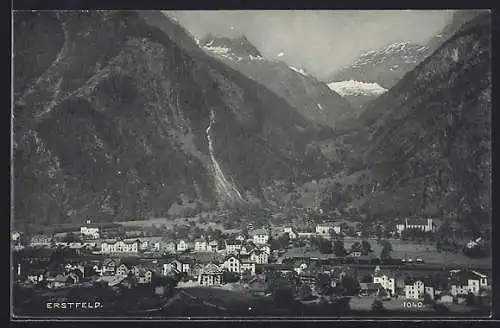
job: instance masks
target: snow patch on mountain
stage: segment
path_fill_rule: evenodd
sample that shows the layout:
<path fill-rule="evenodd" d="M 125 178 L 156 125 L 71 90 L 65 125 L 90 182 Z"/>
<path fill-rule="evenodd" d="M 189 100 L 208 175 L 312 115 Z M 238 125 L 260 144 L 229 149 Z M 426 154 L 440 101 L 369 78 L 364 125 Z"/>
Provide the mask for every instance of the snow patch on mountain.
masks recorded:
<path fill-rule="evenodd" d="M 291 69 L 303 75 L 304 76 L 308 76 L 308 74 L 301 68 L 296 68 L 292 66 L 289 66 Z"/>
<path fill-rule="evenodd" d="M 275 57 L 281 57 L 285 55 L 283 54 L 285 53 L 281 52 Z"/>
<path fill-rule="evenodd" d="M 380 95 L 388 91 L 377 83 L 371 83 L 352 80 L 348 81 L 334 82 L 328 84 L 329 88 L 342 96 L 350 96 L 373 95 Z"/>

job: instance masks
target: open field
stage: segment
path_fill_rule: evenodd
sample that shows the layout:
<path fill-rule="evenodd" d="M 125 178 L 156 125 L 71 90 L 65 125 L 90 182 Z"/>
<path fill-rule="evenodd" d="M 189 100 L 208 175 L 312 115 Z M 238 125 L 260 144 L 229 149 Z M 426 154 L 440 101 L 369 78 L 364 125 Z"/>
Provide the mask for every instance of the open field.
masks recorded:
<path fill-rule="evenodd" d="M 394 258 L 412 258 L 414 261 L 417 257 L 423 259 L 425 263 L 449 265 L 481 265 L 479 266 L 491 265 L 492 261 L 491 257 L 485 258 L 470 258 L 460 252 L 456 253 L 440 251 L 437 250 L 434 244 L 419 244 L 412 242 L 393 239 L 390 240 L 393 250 L 390 255 Z M 335 258 L 335 254 L 322 254 L 317 250 L 308 250 L 304 247 L 299 248 L 292 248 L 288 250 L 286 255 L 289 257 L 307 257 L 330 258 Z M 377 244 L 376 240 L 369 240 L 373 251 L 371 254 L 372 257 L 379 257 L 383 245 Z M 346 238 L 344 245 L 348 251 L 355 242 L 361 242 L 361 239 L 351 238 Z"/>

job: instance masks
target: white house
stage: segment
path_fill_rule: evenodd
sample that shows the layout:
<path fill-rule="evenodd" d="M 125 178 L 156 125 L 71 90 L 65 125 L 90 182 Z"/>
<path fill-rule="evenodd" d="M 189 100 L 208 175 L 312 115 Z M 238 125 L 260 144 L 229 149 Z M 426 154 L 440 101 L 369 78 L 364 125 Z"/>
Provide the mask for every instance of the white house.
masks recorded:
<path fill-rule="evenodd" d="M 285 227 L 284 229 L 284 233 L 288 234 L 290 240 L 294 240 L 294 239 L 298 238 L 298 236 L 297 231 L 296 233 L 292 227 Z"/>
<path fill-rule="evenodd" d="M 208 244 L 206 240 L 203 238 L 199 238 L 201 239 L 197 239 L 195 242 L 194 248 L 195 252 L 206 252 L 208 248 Z"/>
<path fill-rule="evenodd" d="M 391 275 L 382 272 L 379 267 L 377 267 L 373 278 L 373 283 L 377 283 L 381 285 L 386 291 L 390 293 L 391 296 L 394 296 L 396 293 L 396 278 Z"/>
<path fill-rule="evenodd" d="M 337 226 L 331 223 L 322 223 L 324 224 L 320 224 L 316 225 L 315 231 L 317 235 L 326 239 L 328 239 L 331 237 L 332 231 L 336 234 L 340 234 L 341 230 L 340 226 Z"/>
<path fill-rule="evenodd" d="M 210 241 L 207 248 L 207 251 L 212 252 L 217 252 L 219 247 L 219 245 L 218 241 L 212 240 L 214 241 Z"/>
<path fill-rule="evenodd" d="M 405 283 L 405 298 L 407 299 L 420 300 L 424 298 L 424 294 L 428 294 L 433 300 L 435 297 L 435 292 L 434 287 L 429 284 L 425 285 L 424 281 L 422 280 L 408 279 Z"/>
<path fill-rule="evenodd" d="M 176 245 L 177 251 L 182 252 L 188 250 L 189 246 L 189 244 L 184 240 L 179 240 Z"/>
<path fill-rule="evenodd" d="M 479 294 L 481 289 L 484 289 L 488 287 L 488 278 L 486 275 L 470 270 L 465 271 L 461 270 L 460 271 L 453 273 L 451 277 L 451 290 L 450 292 L 452 296 L 466 295 L 470 293 L 477 295 Z"/>
<path fill-rule="evenodd" d="M 256 274 L 255 270 L 256 268 L 256 263 L 253 261 L 249 259 L 241 259 L 240 262 L 241 263 L 240 270 L 242 272 L 250 272 L 250 273 L 252 276 Z"/>
<path fill-rule="evenodd" d="M 106 241 L 102 242 L 101 247 L 101 251 L 106 254 L 113 253 L 139 253 L 139 249 L 140 241 L 136 239 L 134 240 L 126 240 L 110 241 Z"/>
<path fill-rule="evenodd" d="M 93 239 L 99 239 L 100 236 L 98 227 L 92 227 L 82 226 L 80 229 L 80 233 L 84 236 L 89 237 Z"/>
<path fill-rule="evenodd" d="M 239 252 L 242 246 L 242 242 L 241 241 L 231 240 L 230 241 L 226 241 L 226 253 L 231 254 L 229 253 L 234 253 Z"/>
<path fill-rule="evenodd" d="M 241 264 L 240 260 L 234 255 L 227 256 L 222 265 L 222 267 L 228 270 L 226 271 L 238 273 L 242 271 L 240 271 Z"/>
<path fill-rule="evenodd" d="M 216 265 L 212 263 L 208 263 L 200 272 L 198 278 L 198 283 L 201 285 L 205 286 L 218 285 L 223 283 L 223 273 L 221 269 Z"/>
<path fill-rule="evenodd" d="M 269 234 L 266 230 L 262 229 L 258 229 L 254 231 L 253 231 L 251 235 L 252 235 L 252 239 L 255 245 L 263 245 L 268 243 L 269 241 Z"/>
<path fill-rule="evenodd" d="M 260 264 L 265 264 L 269 263 L 269 255 L 265 252 L 261 250 L 253 250 L 250 255 L 250 260 L 255 261 L 255 263 Z"/>
<path fill-rule="evenodd" d="M 434 224 L 432 219 L 431 218 L 423 219 L 413 219 L 405 218 L 405 219 L 401 224 L 397 224 L 396 227 L 397 232 L 401 234 L 404 230 L 411 229 L 418 229 L 427 232 L 435 231 L 435 224 Z"/>

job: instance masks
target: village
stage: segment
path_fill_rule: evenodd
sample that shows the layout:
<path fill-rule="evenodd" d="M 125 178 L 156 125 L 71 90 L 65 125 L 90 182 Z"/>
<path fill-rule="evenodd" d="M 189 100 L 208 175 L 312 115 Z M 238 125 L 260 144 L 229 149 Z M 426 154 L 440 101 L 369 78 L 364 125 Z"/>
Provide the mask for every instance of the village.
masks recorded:
<path fill-rule="evenodd" d="M 215 229 L 203 230 L 192 227 L 179 238 L 179 229 L 168 236 L 158 228 L 147 236 L 130 237 L 115 225 L 102 226 L 88 221 L 77 230 L 54 234 L 38 234 L 27 238 L 18 232 L 13 232 L 11 242 L 13 250 L 12 273 L 16 288 L 38 295 L 38 299 L 57 300 L 73 290 L 82 290 L 91 295 L 93 290 L 108 290 L 111 301 L 105 303 L 124 309 L 117 301 L 138 290 L 145 301 L 130 305 L 131 311 L 148 311 L 161 309 L 165 314 L 179 291 L 191 299 L 203 299 L 203 292 L 221 290 L 249 298 L 270 299 L 276 307 L 291 307 L 293 302 L 308 306 L 346 303 L 338 311 L 363 311 L 382 315 L 388 311 L 400 313 L 466 313 L 488 308 L 491 301 L 491 266 L 480 262 L 463 263 L 453 262 L 448 264 L 435 261 L 425 253 L 429 246 L 420 246 L 421 252 L 401 251 L 409 242 L 402 239 L 412 235 L 434 235 L 437 229 L 433 219 L 413 219 L 403 218 L 386 238 L 380 235 L 366 236 L 332 220 L 319 221 L 307 231 L 288 225 L 279 225 L 255 227 L 250 224 L 244 229 L 222 232 Z M 481 237 L 463 244 L 464 252 L 481 246 Z M 206 298 L 201 301 L 222 311 L 229 311 L 227 305 L 216 305 Z M 103 298 L 95 293 L 94 298 L 103 303 Z M 26 307 L 35 308 L 30 302 Z"/>

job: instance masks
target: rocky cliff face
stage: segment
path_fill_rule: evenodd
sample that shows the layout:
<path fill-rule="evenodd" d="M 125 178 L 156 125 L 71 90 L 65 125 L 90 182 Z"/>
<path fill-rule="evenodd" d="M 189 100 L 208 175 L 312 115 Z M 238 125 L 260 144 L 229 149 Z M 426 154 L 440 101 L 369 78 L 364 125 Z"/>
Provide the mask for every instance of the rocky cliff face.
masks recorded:
<path fill-rule="evenodd" d="M 329 89 L 327 85 L 308 74 L 303 69 L 290 66 L 284 62 L 277 60 L 270 60 L 263 58 L 258 50 L 244 37 L 232 39 L 226 38 L 219 38 L 211 35 L 200 40 L 200 44 L 205 51 L 219 60 L 266 87 L 288 102 L 300 115 L 317 124 L 329 127 L 335 127 L 335 123 L 339 120 L 357 116 L 354 108 L 344 99 L 340 95 Z"/>
<path fill-rule="evenodd" d="M 270 181 L 291 177 L 310 176 L 322 171 L 326 160 L 316 153 L 308 151 L 308 145 L 322 130 L 297 114 L 286 102 L 264 87 L 204 54 L 180 26 L 155 12 L 116 12 L 98 11 L 82 13 L 60 12 L 56 13 L 38 12 L 17 13 L 15 17 L 14 45 L 15 65 L 14 146 L 15 174 L 14 180 L 16 223 L 33 222 L 44 224 L 81 220 L 88 217 L 98 220 L 115 220 L 166 215 L 175 203 L 194 207 L 211 206 L 216 203 L 234 206 L 241 201 L 245 202 L 246 194 L 258 195 L 261 187 Z M 303 163 L 312 153 L 318 170 Z"/>
<path fill-rule="evenodd" d="M 351 198 L 344 201 L 369 213 L 394 214 L 428 214 L 456 218 L 473 230 L 480 223 L 488 223 L 491 215 L 490 170 L 491 125 L 490 121 L 491 105 L 491 79 L 489 14 L 483 14 L 468 23 L 439 47 L 437 51 L 404 77 L 400 83 L 371 103 L 360 119 L 365 125 L 359 128 L 360 133 L 355 140 L 358 145 L 363 145 L 357 151 L 364 156 L 365 170 L 355 173 L 351 177 L 355 182 L 351 192 Z"/>

